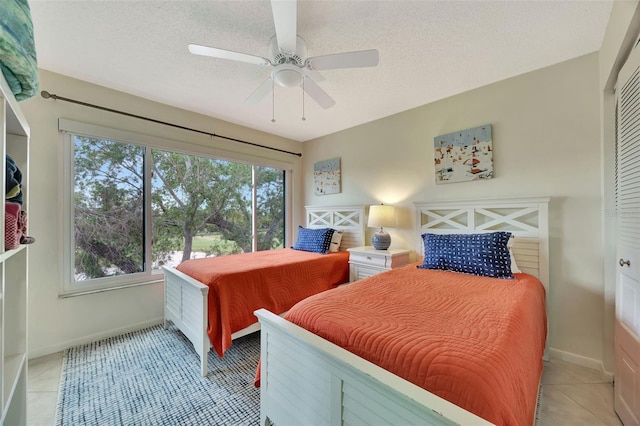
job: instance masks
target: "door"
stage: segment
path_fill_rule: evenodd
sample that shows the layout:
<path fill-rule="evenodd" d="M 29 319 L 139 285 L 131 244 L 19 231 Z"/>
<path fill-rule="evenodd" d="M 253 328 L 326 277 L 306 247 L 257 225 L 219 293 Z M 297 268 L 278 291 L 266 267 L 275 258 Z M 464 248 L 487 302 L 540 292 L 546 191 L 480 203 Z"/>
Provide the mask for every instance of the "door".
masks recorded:
<path fill-rule="evenodd" d="M 615 410 L 625 426 L 640 425 L 640 48 L 635 48 L 619 73 L 616 88 L 616 168 L 617 250 L 616 308 L 615 347 L 616 370 L 615 375 Z"/>

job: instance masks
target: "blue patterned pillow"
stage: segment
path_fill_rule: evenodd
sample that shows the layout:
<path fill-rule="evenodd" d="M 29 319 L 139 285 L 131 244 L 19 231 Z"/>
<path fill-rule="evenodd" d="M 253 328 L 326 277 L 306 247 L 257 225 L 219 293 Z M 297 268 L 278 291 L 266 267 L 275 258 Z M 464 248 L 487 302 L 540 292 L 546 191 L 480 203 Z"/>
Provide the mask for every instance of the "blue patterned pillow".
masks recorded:
<path fill-rule="evenodd" d="M 332 228 L 310 229 L 299 226 L 298 230 L 298 234 L 296 242 L 292 248 L 297 250 L 313 252 L 325 254 L 329 252 L 334 231 Z"/>
<path fill-rule="evenodd" d="M 507 246 L 511 233 L 507 232 L 494 232 L 482 234 L 451 234 L 443 235 L 426 233 L 422 235 L 425 255 L 423 264 L 417 268 L 447 270 L 497 278 L 505 278 L 512 279 L 510 254 Z"/>

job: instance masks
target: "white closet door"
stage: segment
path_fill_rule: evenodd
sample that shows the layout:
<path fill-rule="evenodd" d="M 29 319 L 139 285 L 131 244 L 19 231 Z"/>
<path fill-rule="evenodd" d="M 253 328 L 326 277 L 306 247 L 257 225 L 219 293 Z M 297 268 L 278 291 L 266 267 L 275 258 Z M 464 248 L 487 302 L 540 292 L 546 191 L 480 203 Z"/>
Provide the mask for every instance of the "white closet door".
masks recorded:
<path fill-rule="evenodd" d="M 635 48 L 618 76 L 616 92 L 617 111 L 616 116 L 616 198 L 617 220 L 617 249 L 618 267 L 616 286 L 616 307 L 615 354 L 616 362 L 615 385 L 615 409 L 625 426 L 640 425 L 640 48 Z"/>

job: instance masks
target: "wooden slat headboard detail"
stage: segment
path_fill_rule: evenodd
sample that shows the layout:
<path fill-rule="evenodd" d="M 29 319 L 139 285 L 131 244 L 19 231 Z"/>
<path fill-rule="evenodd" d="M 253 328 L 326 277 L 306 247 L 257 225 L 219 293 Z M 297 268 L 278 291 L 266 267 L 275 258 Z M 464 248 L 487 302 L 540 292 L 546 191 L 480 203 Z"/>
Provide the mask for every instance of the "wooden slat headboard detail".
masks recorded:
<path fill-rule="evenodd" d="M 363 246 L 365 237 L 365 211 L 364 206 L 306 206 L 306 223 L 308 228 L 331 228 L 343 231 L 343 235 L 340 247 L 341 251 L 354 247 Z"/>
<path fill-rule="evenodd" d="M 549 276 L 549 263 L 548 208 L 549 198 L 519 198 L 517 199 L 506 199 L 436 202 L 415 202 L 419 235 L 426 233 L 450 234 L 457 233 L 481 233 L 501 231 L 511 232 L 515 236 L 513 251 L 517 263 L 522 271 L 538 277 L 548 290 Z M 421 238 L 419 247 L 423 247 Z"/>

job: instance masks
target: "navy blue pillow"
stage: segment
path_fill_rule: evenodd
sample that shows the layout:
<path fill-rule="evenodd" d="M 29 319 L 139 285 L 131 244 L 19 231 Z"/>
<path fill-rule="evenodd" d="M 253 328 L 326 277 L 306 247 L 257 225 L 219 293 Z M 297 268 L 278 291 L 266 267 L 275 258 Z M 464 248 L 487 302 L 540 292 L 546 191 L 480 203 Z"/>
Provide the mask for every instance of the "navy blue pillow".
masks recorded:
<path fill-rule="evenodd" d="M 310 229 L 299 226 L 298 230 L 298 234 L 296 242 L 292 248 L 297 250 L 313 252 L 325 254 L 329 252 L 334 231 L 332 228 Z"/>
<path fill-rule="evenodd" d="M 447 270 L 497 278 L 505 278 L 512 279 L 510 255 L 507 245 L 511 232 L 494 232 L 481 234 L 449 234 L 443 235 L 426 233 L 422 235 L 425 256 L 423 264 L 417 268 Z"/>

